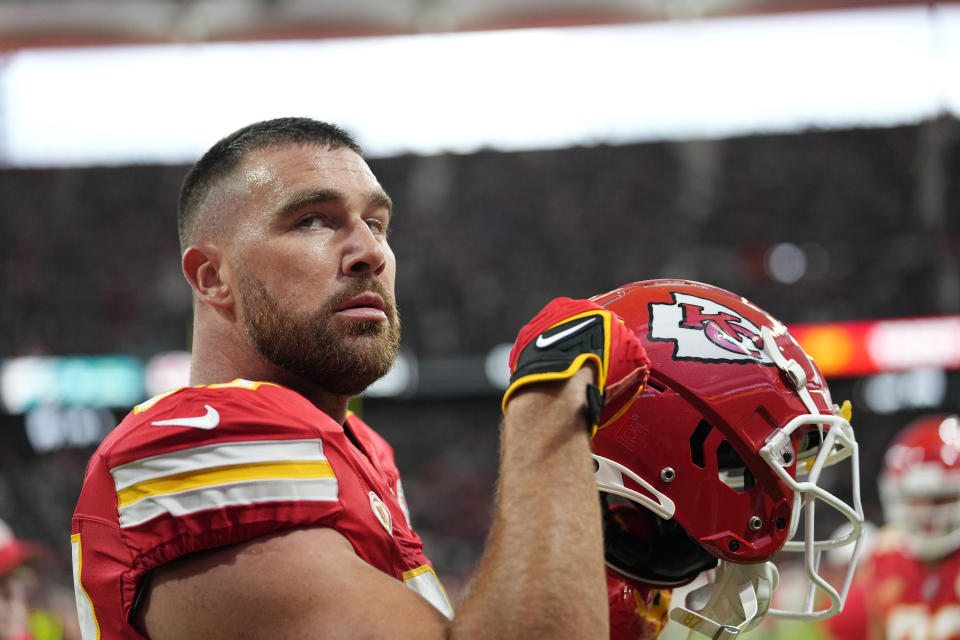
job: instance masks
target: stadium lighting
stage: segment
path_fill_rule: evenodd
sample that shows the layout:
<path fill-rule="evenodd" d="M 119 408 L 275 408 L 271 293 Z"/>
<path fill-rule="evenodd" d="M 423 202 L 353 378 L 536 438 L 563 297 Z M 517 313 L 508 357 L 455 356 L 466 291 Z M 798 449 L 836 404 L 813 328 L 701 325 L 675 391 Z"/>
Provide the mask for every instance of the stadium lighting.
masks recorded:
<path fill-rule="evenodd" d="M 960 114 L 960 5 L 895 7 L 620 25 L 250 43 L 221 43 L 16 50 L 0 66 L 0 162 L 12 167 L 191 163 L 217 138 L 250 121 L 281 115 L 304 115 L 337 122 L 355 134 L 371 156 L 471 152 L 482 148 L 516 150 L 799 131 L 809 128 L 879 127 L 914 123 L 944 113 Z"/>

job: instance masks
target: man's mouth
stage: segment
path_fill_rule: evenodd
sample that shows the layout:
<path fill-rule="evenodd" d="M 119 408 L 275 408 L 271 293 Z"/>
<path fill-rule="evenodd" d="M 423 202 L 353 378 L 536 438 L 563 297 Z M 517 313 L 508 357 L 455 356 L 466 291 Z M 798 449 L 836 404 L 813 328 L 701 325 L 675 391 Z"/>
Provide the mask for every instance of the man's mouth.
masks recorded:
<path fill-rule="evenodd" d="M 335 314 L 340 317 L 358 320 L 377 320 L 386 321 L 388 318 L 386 311 L 386 305 L 382 297 L 378 294 L 374 292 L 365 292 L 352 297 L 335 307 Z"/>

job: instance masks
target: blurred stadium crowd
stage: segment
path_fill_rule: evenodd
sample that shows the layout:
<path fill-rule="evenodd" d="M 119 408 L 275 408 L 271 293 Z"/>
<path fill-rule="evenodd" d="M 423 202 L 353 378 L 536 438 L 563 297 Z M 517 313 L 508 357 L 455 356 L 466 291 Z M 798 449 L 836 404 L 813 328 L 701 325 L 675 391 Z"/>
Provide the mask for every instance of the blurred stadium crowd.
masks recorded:
<path fill-rule="evenodd" d="M 397 205 L 391 241 L 398 258 L 398 300 L 403 319 L 403 347 L 423 360 L 481 356 L 496 344 L 512 341 L 517 328 L 551 297 L 592 295 L 632 280 L 666 277 L 700 280 L 739 292 L 788 323 L 831 321 L 960 313 L 960 124 L 946 117 L 913 126 L 527 152 L 376 158 L 369 162 Z M 119 168 L 0 170 L 0 359 L 23 355 L 126 354 L 141 358 L 189 347 L 191 292 L 180 276 L 174 208 L 185 166 L 132 166 Z M 499 404 L 496 393 L 441 395 L 422 388 L 412 397 L 364 399 L 363 417 L 394 444 L 414 522 L 447 589 L 456 597 L 483 543 L 495 477 Z M 0 515 L 20 537 L 38 541 L 46 551 L 36 561 L 35 573 L 49 595 L 70 589 L 69 533 L 71 516 L 91 446 L 36 453 L 25 436 L 24 415 L 0 414 Z M 831 380 L 836 399 L 853 398 L 868 520 L 881 520 L 874 481 L 884 446 L 912 415 L 910 407 L 885 415 L 862 408 L 862 379 Z M 960 408 L 960 378 L 949 372 L 942 408 Z"/>

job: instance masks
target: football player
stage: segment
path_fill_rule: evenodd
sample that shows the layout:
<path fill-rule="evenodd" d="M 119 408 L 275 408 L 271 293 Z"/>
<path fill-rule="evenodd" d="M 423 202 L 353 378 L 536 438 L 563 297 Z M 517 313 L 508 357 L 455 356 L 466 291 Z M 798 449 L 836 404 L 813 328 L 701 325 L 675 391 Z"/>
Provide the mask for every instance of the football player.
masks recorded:
<path fill-rule="evenodd" d="M 30 544 L 16 538 L 7 524 L 0 519 L 0 640 L 31 640 L 32 638 L 28 630 L 28 602 L 26 586 L 18 573 L 33 553 Z"/>
<path fill-rule="evenodd" d="M 651 280 L 629 284 L 591 299 L 614 313 L 640 338 L 651 360 L 649 379 L 633 402 L 610 407 L 613 417 L 600 425 L 591 445 L 604 513 L 606 563 L 613 572 L 609 587 L 612 635 L 618 640 L 653 637 L 668 620 L 710 638 L 728 639 L 756 626 L 766 614 L 790 619 L 820 620 L 841 611 L 854 571 L 863 521 L 858 482 L 858 447 L 849 421 L 849 404 L 835 406 L 821 373 L 782 323 L 743 298 L 711 285 L 679 280 Z M 771 608 L 771 597 L 779 579 L 773 560 L 777 553 L 795 555 L 802 561 L 810 595 L 795 610 Z M 841 548 L 850 549 L 850 562 L 833 585 L 820 572 L 820 554 Z M 845 501 L 825 482 L 824 469 L 842 462 L 838 486 L 847 486 Z M 685 599 L 671 598 L 671 589 L 691 584 Z M 838 519 L 849 526 L 833 527 Z"/>
<path fill-rule="evenodd" d="M 936 413 L 915 418 L 901 430 L 887 449 L 879 482 L 880 496 L 885 520 L 857 577 L 855 587 L 861 606 L 843 613 L 827 624 L 838 640 L 955 640 L 960 639 L 960 476 L 960 417 L 954 414 Z"/>
<path fill-rule="evenodd" d="M 394 302 L 395 259 L 387 239 L 393 205 L 351 138 L 337 127 L 305 118 L 282 118 L 246 126 L 215 144 L 188 173 L 181 192 L 179 218 L 183 272 L 194 293 L 191 386 L 157 396 L 134 408 L 91 457 L 73 519 L 72 542 L 78 611 L 84 640 L 291 638 L 439 639 L 444 638 L 558 639 L 608 636 L 609 617 L 604 574 L 602 522 L 589 449 L 590 436 L 622 398 L 634 398 L 648 371 L 642 344 L 607 310 L 587 300 L 557 299 L 519 332 L 512 359 L 512 382 L 503 399 L 500 472 L 492 528 L 471 588 L 456 615 L 408 520 L 399 477 L 389 445 L 347 409 L 349 399 L 388 371 L 398 350 L 399 318 Z"/>

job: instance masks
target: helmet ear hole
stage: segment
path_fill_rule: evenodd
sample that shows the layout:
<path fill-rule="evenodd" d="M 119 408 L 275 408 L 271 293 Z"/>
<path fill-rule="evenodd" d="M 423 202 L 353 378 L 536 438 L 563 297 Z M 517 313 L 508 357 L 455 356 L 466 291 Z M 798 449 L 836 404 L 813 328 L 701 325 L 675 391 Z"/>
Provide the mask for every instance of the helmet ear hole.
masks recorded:
<path fill-rule="evenodd" d="M 727 440 L 723 440 L 717 450 L 717 460 L 720 480 L 739 493 L 746 491 L 756 486 L 756 479 L 741 457 Z"/>
<path fill-rule="evenodd" d="M 692 463 L 701 469 L 705 467 L 706 456 L 705 455 L 705 442 L 713 427 L 710 423 L 705 420 L 701 420 L 690 437 L 690 445 L 691 459 Z"/>
<path fill-rule="evenodd" d="M 739 454 L 733 447 L 728 440 L 722 440 L 715 451 L 719 480 L 737 492 L 743 492 L 756 486 L 756 479 Z M 690 438 L 690 450 L 692 463 L 702 469 L 706 467 L 707 451 L 706 442 L 713 428 L 711 424 L 704 419 L 701 419 Z"/>

